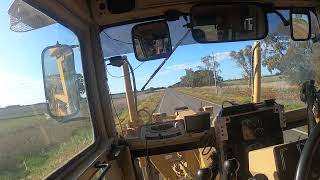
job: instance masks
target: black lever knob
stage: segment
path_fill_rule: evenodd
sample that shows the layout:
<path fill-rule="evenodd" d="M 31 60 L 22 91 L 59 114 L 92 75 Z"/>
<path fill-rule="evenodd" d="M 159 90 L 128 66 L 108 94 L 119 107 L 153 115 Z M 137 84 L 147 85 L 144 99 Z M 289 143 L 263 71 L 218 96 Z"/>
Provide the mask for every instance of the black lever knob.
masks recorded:
<path fill-rule="evenodd" d="M 211 180 L 212 178 L 212 173 L 211 169 L 207 168 L 202 168 L 204 169 L 200 169 L 197 171 L 196 178 L 198 180 Z"/>
<path fill-rule="evenodd" d="M 238 170 L 238 162 L 234 157 L 233 159 L 229 159 L 224 161 L 223 167 L 225 172 L 227 173 L 228 177 L 234 177 L 236 174 Z"/>

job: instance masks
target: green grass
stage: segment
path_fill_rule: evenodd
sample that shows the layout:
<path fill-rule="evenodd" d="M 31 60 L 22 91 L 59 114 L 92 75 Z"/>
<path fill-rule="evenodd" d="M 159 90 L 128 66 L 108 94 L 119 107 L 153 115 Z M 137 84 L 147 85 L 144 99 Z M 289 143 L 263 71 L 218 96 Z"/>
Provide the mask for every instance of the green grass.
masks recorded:
<path fill-rule="evenodd" d="M 91 127 L 87 127 L 85 128 L 78 129 L 73 132 L 71 137 L 61 144 L 46 147 L 37 152 L 33 152 L 28 154 L 19 155 L 17 158 L 18 165 L 17 165 L 16 169 L 12 169 L 7 171 L 1 172 L 0 179 L 42 179 L 50 173 L 55 169 L 81 151 L 91 144 L 92 144 L 93 140 L 93 133 Z"/>

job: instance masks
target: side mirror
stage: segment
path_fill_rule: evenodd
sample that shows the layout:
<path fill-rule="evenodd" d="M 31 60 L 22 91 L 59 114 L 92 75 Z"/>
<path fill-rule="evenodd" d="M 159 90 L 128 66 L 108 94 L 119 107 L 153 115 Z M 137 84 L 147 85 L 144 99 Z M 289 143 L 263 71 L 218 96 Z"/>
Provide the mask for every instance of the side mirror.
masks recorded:
<path fill-rule="evenodd" d="M 58 44 L 54 46 L 50 46 L 44 49 L 41 56 L 42 63 L 43 77 L 44 87 L 48 112 L 51 117 L 60 122 L 65 122 L 79 115 L 80 107 L 80 94 L 78 86 L 78 76 L 75 69 L 74 56 L 73 50 L 71 46 Z"/>
<path fill-rule="evenodd" d="M 167 24 L 166 21 L 160 20 L 162 21 L 154 21 L 140 24 L 136 25 L 132 28 L 132 39 L 134 52 L 137 60 L 141 61 L 145 61 L 163 58 L 169 57 L 172 52 L 172 49 L 169 29 Z"/>
<path fill-rule="evenodd" d="M 310 13 L 308 9 L 291 9 L 290 11 L 291 37 L 293 40 L 298 41 L 302 41 L 309 40 L 311 36 L 311 20 Z"/>

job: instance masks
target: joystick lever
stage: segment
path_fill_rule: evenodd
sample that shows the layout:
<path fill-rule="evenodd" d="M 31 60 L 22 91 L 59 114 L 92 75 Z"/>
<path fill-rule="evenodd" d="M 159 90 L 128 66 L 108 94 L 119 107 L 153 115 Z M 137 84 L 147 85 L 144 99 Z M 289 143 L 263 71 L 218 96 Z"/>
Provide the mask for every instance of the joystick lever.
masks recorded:
<path fill-rule="evenodd" d="M 234 158 L 230 159 L 228 159 L 224 161 L 223 167 L 224 171 L 226 174 L 227 180 L 236 180 L 237 178 L 237 172 L 239 168 L 239 164 L 237 160 Z"/>

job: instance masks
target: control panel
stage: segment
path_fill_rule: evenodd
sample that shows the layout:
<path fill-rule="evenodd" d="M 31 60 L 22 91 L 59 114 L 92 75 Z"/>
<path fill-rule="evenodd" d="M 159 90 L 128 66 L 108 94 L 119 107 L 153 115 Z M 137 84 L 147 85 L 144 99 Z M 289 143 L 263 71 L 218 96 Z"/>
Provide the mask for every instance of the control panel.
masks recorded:
<path fill-rule="evenodd" d="M 256 104 L 251 103 L 242 105 L 238 105 L 225 108 L 222 109 L 215 122 L 216 139 L 217 149 L 219 153 L 221 162 L 221 173 L 224 179 L 248 179 L 250 176 L 248 160 L 248 153 L 249 151 L 266 147 L 283 143 L 283 134 L 282 129 L 285 125 L 284 112 L 282 106 L 278 104 L 273 100 L 268 100 L 264 102 Z"/>

